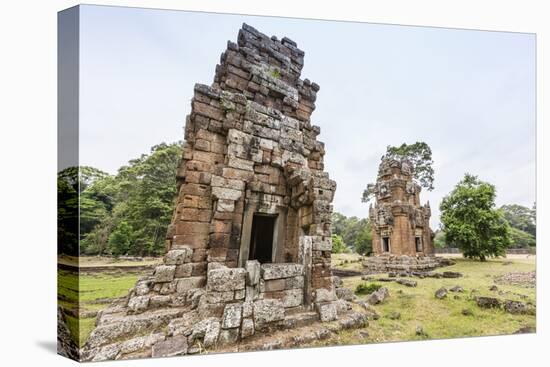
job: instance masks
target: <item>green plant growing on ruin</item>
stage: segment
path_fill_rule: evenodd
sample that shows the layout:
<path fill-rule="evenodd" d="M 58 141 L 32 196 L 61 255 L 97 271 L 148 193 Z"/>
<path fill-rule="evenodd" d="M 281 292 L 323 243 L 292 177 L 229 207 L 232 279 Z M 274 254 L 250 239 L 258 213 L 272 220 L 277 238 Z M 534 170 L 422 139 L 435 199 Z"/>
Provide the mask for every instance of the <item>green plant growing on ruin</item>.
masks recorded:
<path fill-rule="evenodd" d="M 464 257 L 477 259 L 484 261 L 489 257 L 505 256 L 505 251 L 511 244 L 510 227 L 503 214 L 500 210 L 495 209 L 496 187 L 480 180 L 475 176 L 466 173 L 464 177 L 455 187 L 451 193 L 444 197 L 440 205 L 442 228 L 445 232 L 447 242 L 452 243 L 461 249 Z"/>
<path fill-rule="evenodd" d="M 366 284 L 368 283 L 361 283 L 356 286 L 355 290 L 355 294 L 360 295 L 364 295 L 371 294 L 376 291 L 383 287 L 379 284 L 375 283 Z"/>
<path fill-rule="evenodd" d="M 220 105 L 226 113 L 227 112 L 228 112 L 236 110 L 236 108 L 235 103 L 234 103 L 225 96 L 223 94 L 220 99 Z"/>
<path fill-rule="evenodd" d="M 279 79 L 281 78 L 281 74 L 279 70 L 277 69 L 271 69 L 270 71 L 270 75 L 274 78 Z"/>

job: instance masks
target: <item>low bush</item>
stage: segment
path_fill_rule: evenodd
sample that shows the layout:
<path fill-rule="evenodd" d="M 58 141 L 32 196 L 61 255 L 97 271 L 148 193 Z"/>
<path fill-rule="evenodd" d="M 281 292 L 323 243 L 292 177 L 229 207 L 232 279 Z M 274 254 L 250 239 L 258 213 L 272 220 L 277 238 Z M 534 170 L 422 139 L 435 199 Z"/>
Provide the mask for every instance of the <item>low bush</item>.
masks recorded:
<path fill-rule="evenodd" d="M 370 294 L 378 290 L 382 287 L 380 284 L 374 283 L 369 284 L 365 283 L 362 283 L 358 284 L 355 290 L 355 294 L 360 295 Z"/>

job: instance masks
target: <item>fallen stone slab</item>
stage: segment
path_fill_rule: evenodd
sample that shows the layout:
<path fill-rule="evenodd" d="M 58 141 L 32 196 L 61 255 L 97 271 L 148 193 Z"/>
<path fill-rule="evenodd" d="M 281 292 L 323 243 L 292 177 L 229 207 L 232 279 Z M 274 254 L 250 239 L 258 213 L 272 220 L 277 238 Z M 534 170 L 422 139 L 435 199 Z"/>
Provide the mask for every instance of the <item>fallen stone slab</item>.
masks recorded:
<path fill-rule="evenodd" d="M 536 313 L 535 308 L 523 302 L 510 300 L 506 300 L 504 303 L 504 310 L 509 313 L 512 314 L 526 314 L 533 315 Z"/>
<path fill-rule="evenodd" d="M 394 311 L 390 313 L 387 315 L 387 319 L 388 318 L 392 320 L 396 320 L 401 319 L 401 314 L 398 312 Z"/>
<path fill-rule="evenodd" d="M 415 287 L 417 286 L 417 282 L 416 281 L 402 278 L 398 278 L 400 279 L 395 280 L 396 283 L 407 286 L 408 287 Z"/>
<path fill-rule="evenodd" d="M 388 298 L 390 294 L 388 289 L 384 287 L 381 288 L 374 292 L 367 298 L 367 302 L 372 305 L 375 305 L 384 302 L 384 300 Z"/>
<path fill-rule="evenodd" d="M 447 289 L 443 287 L 439 289 L 435 292 L 435 297 L 439 299 L 441 299 L 446 298 L 447 294 Z"/>
<path fill-rule="evenodd" d="M 491 309 L 492 308 L 500 308 L 502 307 L 502 303 L 499 299 L 492 297 L 485 297 L 479 296 L 475 298 L 477 305 L 481 308 Z"/>
<path fill-rule="evenodd" d="M 450 292 L 457 292 L 461 293 L 465 291 L 464 290 L 461 286 L 456 285 L 458 286 L 455 286 L 449 289 Z"/>
<path fill-rule="evenodd" d="M 444 278 L 458 278 L 464 276 L 461 273 L 457 272 L 447 271 L 445 271 L 441 273 L 441 276 Z"/>
<path fill-rule="evenodd" d="M 152 357 L 168 357 L 186 354 L 188 349 L 187 338 L 183 335 L 177 335 L 179 336 L 170 337 L 163 341 L 157 343 L 153 345 L 152 350 Z"/>

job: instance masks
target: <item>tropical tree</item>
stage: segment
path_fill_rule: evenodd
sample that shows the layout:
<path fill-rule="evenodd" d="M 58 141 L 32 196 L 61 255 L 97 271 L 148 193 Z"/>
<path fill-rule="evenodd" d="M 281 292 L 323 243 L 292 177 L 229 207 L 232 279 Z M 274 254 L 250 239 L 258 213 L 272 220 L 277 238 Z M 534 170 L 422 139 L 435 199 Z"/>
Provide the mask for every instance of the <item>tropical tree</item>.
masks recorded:
<path fill-rule="evenodd" d="M 441 230 L 437 230 L 434 237 L 433 242 L 435 247 L 438 248 L 443 248 L 447 247 L 447 242 L 445 232 Z"/>
<path fill-rule="evenodd" d="M 389 159 L 406 160 L 410 161 L 413 166 L 413 179 L 421 186 L 432 192 L 434 188 L 434 174 L 432 152 L 428 144 L 424 142 L 417 142 L 411 145 L 404 143 L 399 146 L 388 146 L 385 154 L 382 159 L 388 158 Z M 369 202 L 373 196 L 375 184 L 367 184 L 367 188 L 363 191 L 362 198 L 362 202 Z"/>
<path fill-rule="evenodd" d="M 503 212 L 504 216 L 510 225 L 510 226 L 519 230 L 527 233 L 536 238 L 536 209 L 535 205 L 531 208 L 516 204 L 511 204 L 509 205 L 504 205 L 500 208 Z"/>
<path fill-rule="evenodd" d="M 340 236 L 347 247 L 353 249 L 356 253 L 365 254 L 372 252 L 372 236 L 370 224 L 367 218 L 347 217 L 340 213 L 334 212 L 332 215 L 332 230 L 333 234 Z"/>
<path fill-rule="evenodd" d="M 483 261 L 492 256 L 502 256 L 511 243 L 510 228 L 501 211 L 495 209 L 496 190 L 494 186 L 480 180 L 475 176 L 467 174 L 455 187 L 451 193 L 444 197 L 440 205 L 442 228 L 445 232 L 447 241 L 457 245 L 462 251 L 464 256 L 468 258 L 476 258 Z"/>
<path fill-rule="evenodd" d="M 344 242 L 341 236 L 336 234 L 332 234 L 332 253 L 346 253 L 350 251 Z"/>
<path fill-rule="evenodd" d="M 165 234 L 171 219 L 176 192 L 175 173 L 181 158 L 181 142 L 169 144 L 163 143 L 152 147 L 150 152 L 130 161 L 126 166 L 121 167 L 116 175 L 103 177 L 91 183 L 81 195 L 86 205 L 82 208 L 90 220 L 101 219 L 89 227 L 84 225 L 81 232 L 82 238 L 81 245 L 83 253 L 91 255 L 95 254 L 132 255 L 142 256 L 163 254 L 165 246 Z"/>

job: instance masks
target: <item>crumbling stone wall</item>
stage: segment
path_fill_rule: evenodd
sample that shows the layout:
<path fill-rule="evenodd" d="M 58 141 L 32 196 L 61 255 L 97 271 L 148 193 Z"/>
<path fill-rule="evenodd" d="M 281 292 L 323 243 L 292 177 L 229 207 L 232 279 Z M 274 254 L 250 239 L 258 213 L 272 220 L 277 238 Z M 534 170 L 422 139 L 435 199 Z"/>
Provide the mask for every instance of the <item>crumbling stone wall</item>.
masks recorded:
<path fill-rule="evenodd" d="M 87 344 L 89 358 L 99 359 L 122 355 L 120 342 L 112 343 L 111 335 L 128 338 L 143 327 L 168 328 L 170 337 L 145 341 L 152 346 L 152 356 L 180 354 L 199 339 L 203 346 L 236 341 L 254 334 L 256 330 L 265 330 L 296 320 L 290 316 L 302 310 L 305 319 L 311 318 L 311 309 L 318 320 L 331 321 L 347 310 L 337 299 L 331 269 L 331 205 L 336 185 L 323 170 L 324 144 L 316 140 L 321 130 L 310 121 L 320 86 L 300 77 L 305 55 L 291 39 L 268 37 L 244 23 L 236 43 L 230 42 L 221 57 L 212 86 L 195 84 L 191 114 L 187 117 L 182 160 L 177 172 L 178 195 L 174 214 L 167 235 L 167 251 L 162 265 L 157 266 L 152 276 L 140 279 L 124 303 L 103 312 L 98 318 L 98 327 L 93 331 Z M 276 217 L 271 261 L 263 264 L 249 257 L 251 230 L 254 214 Z"/>
<path fill-rule="evenodd" d="M 273 262 L 299 263 L 305 266 L 304 274 L 308 283 L 304 299 L 307 303 L 327 301 L 327 297 L 319 295 L 332 290 L 330 263 L 330 223 L 331 205 L 336 185 L 323 170 L 324 144 L 315 140 L 321 129 L 310 122 L 319 85 L 299 78 L 304 61 L 304 52 L 297 48 L 296 43 L 287 38 L 280 40 L 267 37 L 245 23 L 239 33 L 237 44 L 228 41 L 228 47 L 221 57 L 212 86 L 196 84 L 191 113 L 186 122 L 183 159 L 177 174 L 179 194 L 173 220 L 167 235 L 168 248 L 172 250 L 186 249 L 190 261 L 173 268 L 159 270 L 174 273 L 174 277 L 163 278 L 154 289 L 164 294 L 175 288 L 179 292 L 204 286 L 209 263 L 221 263 L 229 267 L 244 266 L 248 258 L 249 234 L 253 213 L 278 214 L 278 236 Z"/>

